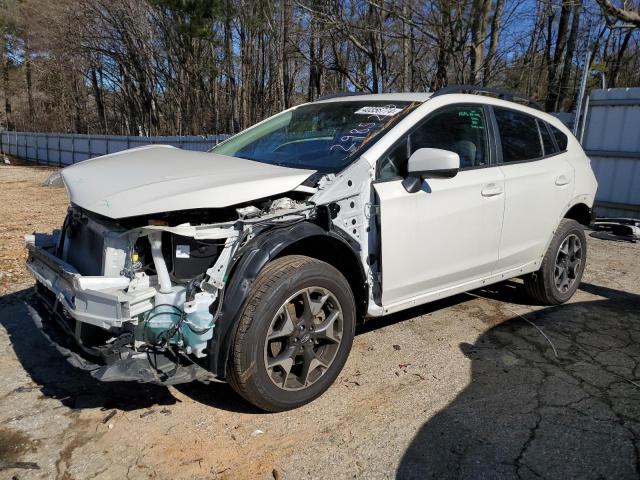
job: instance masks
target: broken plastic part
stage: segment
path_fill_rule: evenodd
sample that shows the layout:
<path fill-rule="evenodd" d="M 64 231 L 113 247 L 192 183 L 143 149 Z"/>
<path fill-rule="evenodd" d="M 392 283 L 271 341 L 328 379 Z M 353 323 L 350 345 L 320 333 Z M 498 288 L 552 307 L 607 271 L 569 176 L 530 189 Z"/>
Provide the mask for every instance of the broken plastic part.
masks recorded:
<path fill-rule="evenodd" d="M 236 209 L 236 213 L 237 212 L 240 219 L 246 219 L 255 218 L 259 216 L 261 212 L 261 210 L 253 205 L 249 205 L 249 206 L 241 208 Z"/>

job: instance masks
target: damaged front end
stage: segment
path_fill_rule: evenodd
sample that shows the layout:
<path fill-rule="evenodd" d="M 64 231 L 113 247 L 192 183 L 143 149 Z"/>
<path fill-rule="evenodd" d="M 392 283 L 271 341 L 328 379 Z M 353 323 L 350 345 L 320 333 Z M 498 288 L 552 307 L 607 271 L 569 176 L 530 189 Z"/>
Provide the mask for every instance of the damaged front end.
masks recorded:
<path fill-rule="evenodd" d="M 211 343 L 222 308 L 229 275 L 235 260 L 248 242 L 265 230 L 286 227 L 316 216 L 316 206 L 306 201 L 308 195 L 291 191 L 289 196 L 282 196 L 233 208 L 179 211 L 114 220 L 74 206 L 70 208 L 62 228 L 50 235 L 35 234 L 26 237 L 28 252 L 27 267 L 36 279 L 36 291 L 40 308 L 32 312 L 37 325 L 71 363 L 90 372 L 92 376 L 102 381 L 137 381 L 169 385 L 197 380 L 208 381 L 215 377 L 206 358 L 210 355 Z"/>

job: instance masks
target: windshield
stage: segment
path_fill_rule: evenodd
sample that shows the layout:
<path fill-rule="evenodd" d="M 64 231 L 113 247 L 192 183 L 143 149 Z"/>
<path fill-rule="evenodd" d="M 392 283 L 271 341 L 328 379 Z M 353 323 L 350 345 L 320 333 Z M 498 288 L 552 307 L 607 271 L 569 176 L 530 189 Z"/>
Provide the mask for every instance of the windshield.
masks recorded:
<path fill-rule="evenodd" d="M 419 104 L 418 102 L 348 101 L 339 101 L 305 105 L 277 115 L 261 124 L 235 136 L 213 149 L 214 153 L 283 166 L 298 168 L 313 169 L 323 173 L 337 173 L 343 169 L 368 148 L 383 132 L 387 130 L 409 111 Z"/>

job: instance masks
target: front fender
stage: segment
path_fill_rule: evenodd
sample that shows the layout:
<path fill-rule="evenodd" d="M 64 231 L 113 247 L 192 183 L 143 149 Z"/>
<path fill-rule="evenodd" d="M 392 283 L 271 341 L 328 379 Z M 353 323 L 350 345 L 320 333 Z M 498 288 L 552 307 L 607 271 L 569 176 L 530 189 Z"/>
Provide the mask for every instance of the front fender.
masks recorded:
<path fill-rule="evenodd" d="M 242 313 L 245 301 L 256 278 L 264 266 L 271 260 L 275 258 L 287 247 L 309 237 L 325 236 L 337 239 L 348 245 L 344 239 L 335 233 L 324 229 L 315 223 L 307 222 L 301 222 L 292 226 L 279 228 L 259 234 L 247 245 L 240 251 L 231 268 L 231 273 L 226 288 L 222 308 L 214 330 L 214 334 L 210 347 L 210 371 L 220 378 L 226 378 L 226 367 L 235 329 Z"/>

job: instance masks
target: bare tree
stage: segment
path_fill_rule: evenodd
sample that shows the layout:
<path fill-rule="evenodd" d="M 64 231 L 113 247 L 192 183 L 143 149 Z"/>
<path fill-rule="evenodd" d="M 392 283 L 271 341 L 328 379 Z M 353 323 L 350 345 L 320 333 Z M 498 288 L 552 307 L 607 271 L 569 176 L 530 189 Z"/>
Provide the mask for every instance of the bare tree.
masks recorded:
<path fill-rule="evenodd" d="M 604 14 L 612 17 L 618 20 L 640 27 L 640 11 L 636 10 L 629 10 L 615 6 L 610 0 L 596 0 L 602 10 Z"/>
<path fill-rule="evenodd" d="M 323 94 L 341 91 L 384 92 L 433 90 L 449 84 L 473 82 L 523 91 L 541 100 L 549 110 L 571 110 L 578 83 L 580 58 L 590 48 L 595 67 L 603 71 L 612 86 L 631 86 L 640 83 L 640 29 L 620 28 L 616 10 L 593 8 L 579 0 L 403 0 L 6 0 L 0 3 L 0 123 L 4 128 L 51 131 L 119 133 L 131 135 L 233 133 L 289 106 L 316 99 Z M 634 14 L 637 10 L 625 3 L 625 11 Z M 589 86 L 596 86 L 598 78 L 589 78 Z"/>

